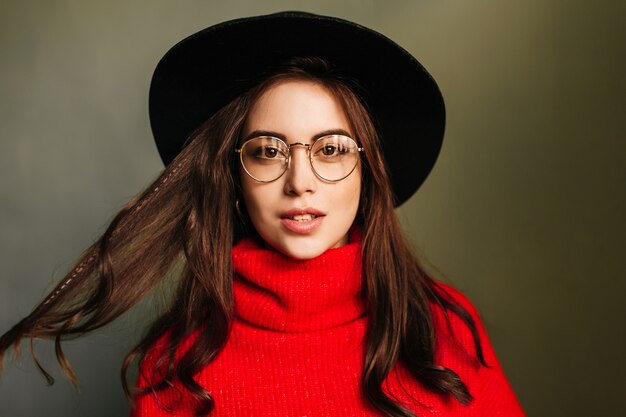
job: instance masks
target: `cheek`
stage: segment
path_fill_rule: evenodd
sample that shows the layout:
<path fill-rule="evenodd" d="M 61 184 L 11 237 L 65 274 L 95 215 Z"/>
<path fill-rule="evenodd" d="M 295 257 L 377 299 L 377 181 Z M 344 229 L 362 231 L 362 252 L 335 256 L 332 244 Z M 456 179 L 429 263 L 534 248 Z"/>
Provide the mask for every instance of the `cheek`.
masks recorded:
<path fill-rule="evenodd" d="M 268 225 L 271 219 L 271 215 L 275 209 L 272 204 L 271 194 L 271 190 L 268 189 L 271 184 L 264 184 L 260 185 L 252 180 L 241 177 L 241 183 L 243 199 L 242 203 L 245 203 L 245 210 L 250 221 L 258 233 L 262 233 L 264 226 Z"/>
<path fill-rule="evenodd" d="M 262 199 L 260 199 L 259 193 L 254 184 L 250 184 L 248 180 L 243 177 L 241 182 L 242 188 L 242 192 L 243 198 L 247 212 L 251 215 L 258 213 L 259 209 L 262 204 Z"/>
<path fill-rule="evenodd" d="M 359 206 L 362 183 L 362 177 L 360 167 L 359 165 L 351 175 L 351 179 L 349 187 L 350 191 L 345 194 L 350 195 L 348 204 L 357 207 Z"/>
<path fill-rule="evenodd" d="M 353 180 L 345 183 L 345 187 L 342 191 L 337 193 L 338 198 L 334 204 L 338 207 L 343 207 L 345 215 L 351 217 L 350 221 L 355 219 L 359 207 L 361 188 L 361 182 L 360 173 L 356 172 L 351 175 L 357 174 Z"/>
<path fill-rule="evenodd" d="M 338 201 L 341 205 L 349 209 L 351 209 L 356 206 L 358 206 L 359 201 L 359 197 L 360 191 L 358 186 L 356 186 L 348 189 L 343 192 L 341 196 L 341 201 Z"/>

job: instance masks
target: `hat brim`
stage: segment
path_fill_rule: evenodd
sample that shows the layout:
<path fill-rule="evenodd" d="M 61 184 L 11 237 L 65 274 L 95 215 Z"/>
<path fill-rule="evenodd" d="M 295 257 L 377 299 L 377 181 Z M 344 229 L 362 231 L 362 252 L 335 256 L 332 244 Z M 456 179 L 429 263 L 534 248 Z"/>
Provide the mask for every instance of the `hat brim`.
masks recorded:
<path fill-rule="evenodd" d="M 294 56 L 317 56 L 332 62 L 345 75 L 355 80 L 362 88 L 358 93 L 369 109 L 381 139 L 384 157 L 391 177 L 395 206 L 401 205 L 418 189 L 430 172 L 440 151 L 445 127 L 445 110 L 443 98 L 435 81 L 415 58 L 401 47 L 380 33 L 346 20 L 300 12 L 282 12 L 274 14 L 237 19 L 212 26 L 186 38 L 170 49 L 157 65 L 151 83 L 149 101 L 150 122 L 159 153 L 164 163 L 168 165 L 180 151 L 187 137 L 201 124 L 234 98 L 251 88 L 265 69 Z"/>

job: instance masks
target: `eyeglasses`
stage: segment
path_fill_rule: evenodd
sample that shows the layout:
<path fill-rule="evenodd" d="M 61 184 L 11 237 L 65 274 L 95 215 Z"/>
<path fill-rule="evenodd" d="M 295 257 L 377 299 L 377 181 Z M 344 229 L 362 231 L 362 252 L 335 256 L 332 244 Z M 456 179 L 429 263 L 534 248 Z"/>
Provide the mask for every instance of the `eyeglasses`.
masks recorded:
<path fill-rule="evenodd" d="M 291 147 L 302 146 L 308 150 L 309 161 L 312 169 L 316 176 L 325 181 L 332 182 L 338 182 L 350 175 L 357 165 L 359 160 L 359 152 L 363 151 L 352 138 L 342 135 L 328 135 L 319 138 L 311 144 L 295 143 L 288 145 L 281 139 L 270 136 L 260 136 L 249 139 L 240 147 L 235 149 L 235 152 L 240 154 L 240 161 L 245 171 L 250 177 L 259 182 L 272 182 L 281 177 L 288 169 L 291 156 Z"/>

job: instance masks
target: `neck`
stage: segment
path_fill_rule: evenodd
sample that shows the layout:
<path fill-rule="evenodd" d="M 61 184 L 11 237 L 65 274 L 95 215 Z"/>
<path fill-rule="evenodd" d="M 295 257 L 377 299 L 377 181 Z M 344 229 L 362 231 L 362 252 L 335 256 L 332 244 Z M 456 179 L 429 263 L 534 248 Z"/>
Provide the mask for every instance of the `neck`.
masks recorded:
<path fill-rule="evenodd" d="M 361 293 L 362 280 L 361 273 L 361 231 L 357 228 L 353 228 L 350 234 L 349 243 L 341 247 L 329 249 L 318 257 L 306 260 L 298 260 L 290 258 L 251 239 L 243 239 L 233 249 L 235 314 L 237 318 L 253 326 L 269 330 L 300 333 L 327 329 L 344 325 L 365 315 L 365 308 Z"/>

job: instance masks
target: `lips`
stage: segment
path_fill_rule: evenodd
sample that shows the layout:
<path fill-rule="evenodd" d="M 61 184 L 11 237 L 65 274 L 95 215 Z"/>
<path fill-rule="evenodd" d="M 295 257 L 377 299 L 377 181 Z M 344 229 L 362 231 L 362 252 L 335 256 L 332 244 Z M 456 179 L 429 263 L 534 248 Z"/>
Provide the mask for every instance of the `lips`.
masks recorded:
<path fill-rule="evenodd" d="M 281 214 L 281 223 L 289 230 L 295 233 L 302 234 L 306 234 L 310 233 L 319 227 L 323 221 L 326 214 L 314 208 L 307 208 L 303 209 L 295 209 L 289 210 Z"/>

